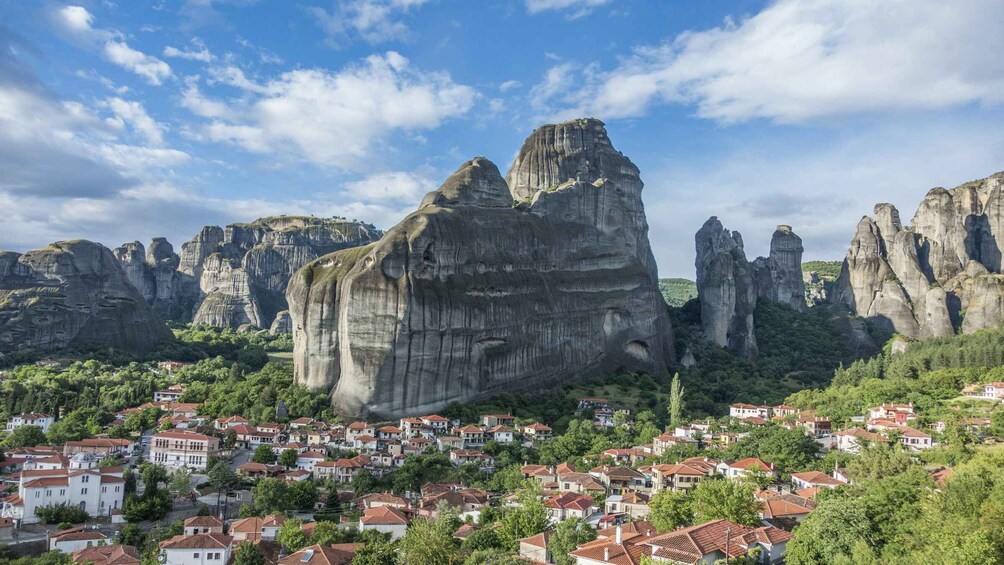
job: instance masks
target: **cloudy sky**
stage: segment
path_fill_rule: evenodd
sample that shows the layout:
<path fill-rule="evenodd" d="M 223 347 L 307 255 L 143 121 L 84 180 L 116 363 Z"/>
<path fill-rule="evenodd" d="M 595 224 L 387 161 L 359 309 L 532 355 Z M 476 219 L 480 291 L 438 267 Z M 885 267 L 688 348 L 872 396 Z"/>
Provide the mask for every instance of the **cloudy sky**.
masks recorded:
<path fill-rule="evenodd" d="M 538 124 L 580 116 L 604 119 L 615 145 L 641 167 L 654 250 L 663 276 L 693 276 L 693 234 L 711 214 L 743 234 L 749 256 L 765 253 L 774 225 L 788 223 L 804 238 L 807 259 L 841 259 L 857 222 L 878 201 L 894 202 L 907 220 L 929 187 L 956 185 L 1004 169 L 1004 32 L 1004 4 L 998 0 L 795 0 L 710 2 L 693 0 L 165 0 L 158 2 L 13 0 L 0 4 L 0 248 L 24 251 L 60 239 L 85 237 L 111 245 L 165 235 L 178 246 L 205 224 L 224 224 L 276 213 L 348 216 L 390 228 L 465 159 L 484 154 L 506 170 L 523 138 Z"/>

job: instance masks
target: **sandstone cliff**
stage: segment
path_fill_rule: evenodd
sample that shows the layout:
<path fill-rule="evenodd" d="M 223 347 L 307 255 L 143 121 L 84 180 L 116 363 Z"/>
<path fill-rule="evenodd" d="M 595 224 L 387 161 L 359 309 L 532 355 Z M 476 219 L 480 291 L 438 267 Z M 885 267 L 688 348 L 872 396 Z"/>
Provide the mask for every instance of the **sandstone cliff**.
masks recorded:
<path fill-rule="evenodd" d="M 1001 283 L 1001 251 L 1004 240 L 1004 173 L 998 173 L 987 178 L 967 183 L 953 189 L 935 188 L 929 191 L 919 206 L 910 226 L 903 227 L 897 208 L 887 203 L 875 205 L 874 218 L 865 217 L 859 222 L 843 265 L 833 298 L 880 327 L 909 337 L 920 338 L 950 335 L 958 331 L 969 332 L 996 326 L 1004 321 L 1004 301 Z"/>
<path fill-rule="evenodd" d="M 279 312 L 287 308 L 284 294 L 289 280 L 293 273 L 316 258 L 334 251 L 367 243 L 379 238 L 381 233 L 372 226 L 356 221 L 295 216 L 266 217 L 247 224 L 233 224 L 225 227 L 206 226 L 191 240 L 182 245 L 180 256 L 175 254 L 170 243 L 162 238 L 155 239 L 147 252 L 139 242 L 128 243 L 116 249 L 115 253 L 125 268 L 130 281 L 156 310 L 168 318 L 221 327 L 237 328 L 246 324 L 254 328 L 269 329 Z"/>
<path fill-rule="evenodd" d="M 711 217 L 696 234 L 696 277 L 703 329 L 707 339 L 744 357 L 750 358 L 756 356 L 758 349 L 755 335 L 754 314 L 758 300 L 778 302 L 800 311 L 806 310 L 804 280 L 801 272 L 802 242 L 789 226 L 779 225 L 772 236 L 769 256 L 749 262 L 745 254 L 742 237 L 739 233 L 727 230 L 716 217 Z"/>
<path fill-rule="evenodd" d="M 79 343 L 100 344 L 132 350 L 146 350 L 160 342 L 172 339 L 172 334 L 136 288 L 129 282 L 129 277 L 110 250 L 96 243 L 78 240 L 54 243 L 46 248 L 26 253 L 0 252 L 0 354 L 22 350 L 62 348 Z"/>
<path fill-rule="evenodd" d="M 425 197 L 419 208 L 377 242 L 333 253 L 310 263 L 291 280 L 287 293 L 295 340 L 294 362 L 297 381 L 315 389 L 330 390 L 337 411 L 354 416 L 396 417 L 441 409 L 451 401 L 471 401 L 503 392 L 556 385 L 569 380 L 607 375 L 620 368 L 664 375 L 674 359 L 672 336 L 649 244 L 638 168 L 612 147 L 602 123 L 595 119 L 541 127 L 527 139 L 505 181 L 493 163 L 480 157 L 463 164 L 442 186 Z"/>

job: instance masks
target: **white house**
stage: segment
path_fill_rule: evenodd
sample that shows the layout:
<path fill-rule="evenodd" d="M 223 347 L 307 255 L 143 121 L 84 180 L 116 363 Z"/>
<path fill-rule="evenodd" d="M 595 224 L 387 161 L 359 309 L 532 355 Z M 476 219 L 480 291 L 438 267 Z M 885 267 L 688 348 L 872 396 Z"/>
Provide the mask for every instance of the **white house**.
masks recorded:
<path fill-rule="evenodd" d="M 757 417 L 765 419 L 770 419 L 772 412 L 772 407 L 764 405 L 755 405 L 740 403 L 730 405 L 730 417 L 740 419 L 745 419 Z"/>
<path fill-rule="evenodd" d="M 160 543 L 160 556 L 158 562 L 167 565 L 226 565 L 230 560 L 233 540 L 231 536 L 219 533 L 203 533 L 190 536 L 180 535 L 164 541 Z"/>
<path fill-rule="evenodd" d="M 108 536 L 96 530 L 87 530 L 82 527 L 76 527 L 50 534 L 48 540 L 48 550 L 57 550 L 67 554 L 90 547 L 95 547 L 101 544 L 108 544 Z"/>
<path fill-rule="evenodd" d="M 914 428 L 907 426 L 902 426 L 895 430 L 899 432 L 899 442 L 911 450 L 916 451 L 933 448 L 933 437 Z"/>
<path fill-rule="evenodd" d="M 36 523 L 40 520 L 36 515 L 37 508 L 60 504 L 68 504 L 82 509 L 92 516 L 108 516 L 114 510 L 122 508 L 125 494 L 124 481 L 121 467 L 112 467 L 100 469 L 76 460 L 94 459 L 88 454 L 78 454 L 71 463 L 71 468 L 23 471 L 20 476 L 17 495 L 3 503 L 0 516 L 23 519 L 24 523 Z"/>
<path fill-rule="evenodd" d="M 408 521 L 405 515 L 399 509 L 389 506 L 379 506 L 365 510 L 363 516 L 359 519 L 359 523 L 358 527 L 359 531 L 375 530 L 382 533 L 389 533 L 392 541 L 403 537 L 408 527 Z"/>
<path fill-rule="evenodd" d="M 14 416 L 7 424 L 6 429 L 8 433 L 19 427 L 26 426 L 35 426 L 41 428 L 42 432 L 47 432 L 49 428 L 54 422 L 54 416 L 42 413 L 28 413 Z"/>
<path fill-rule="evenodd" d="M 317 463 L 323 462 L 325 459 L 325 455 L 315 451 L 308 451 L 298 455 L 296 462 L 296 469 L 307 471 L 313 473 L 314 470 Z"/>
<path fill-rule="evenodd" d="M 220 439 L 215 437 L 187 431 L 168 431 L 154 435 L 150 453 L 150 457 L 152 461 L 173 469 L 185 467 L 197 470 L 204 470 L 210 456 L 218 455 L 219 451 Z"/>

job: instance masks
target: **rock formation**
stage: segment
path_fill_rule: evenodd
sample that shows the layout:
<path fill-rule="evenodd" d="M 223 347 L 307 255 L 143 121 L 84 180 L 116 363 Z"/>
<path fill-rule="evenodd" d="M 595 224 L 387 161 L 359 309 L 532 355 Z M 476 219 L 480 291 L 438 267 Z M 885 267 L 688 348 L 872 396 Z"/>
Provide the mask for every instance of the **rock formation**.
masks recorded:
<path fill-rule="evenodd" d="M 79 240 L 54 243 L 46 248 L 26 253 L 0 252 L 0 353 L 34 349 L 55 349 L 83 343 L 100 344 L 132 350 L 146 350 L 162 341 L 171 340 L 173 336 L 156 313 L 130 281 L 130 277 L 110 250 L 96 243 Z"/>
<path fill-rule="evenodd" d="M 621 368 L 663 375 L 674 358 L 672 335 L 657 279 L 641 197 L 642 184 L 638 169 L 612 146 L 600 121 L 590 119 L 540 127 L 527 139 L 505 181 L 493 163 L 480 157 L 463 164 L 439 189 L 428 194 L 416 210 L 375 243 L 334 253 L 313 261 L 293 277 L 287 290 L 295 342 L 294 361 L 297 381 L 313 389 L 330 390 L 337 411 L 352 416 L 397 417 L 441 409 L 451 401 L 471 401 L 506 392 L 552 386 L 575 379 L 608 375 Z"/>
<path fill-rule="evenodd" d="M 751 262 L 746 259 L 741 234 L 725 229 L 717 217 L 711 217 L 696 234 L 696 278 L 701 308 L 702 323 L 706 337 L 715 344 L 729 349 L 746 358 L 752 358 L 759 352 L 755 336 L 754 313 L 758 299 L 777 302 L 801 311 L 805 310 L 805 289 L 801 271 L 802 244 L 800 238 L 793 233 L 790 226 L 778 226 L 772 238 L 769 257 L 760 257 Z"/>
<path fill-rule="evenodd" d="M 191 240 L 182 245 L 180 256 L 175 254 L 170 243 L 162 238 L 155 239 L 146 253 L 139 242 L 128 243 L 114 251 L 125 268 L 130 281 L 164 317 L 221 327 L 237 328 L 246 324 L 254 328 L 269 329 L 279 311 L 286 310 L 285 289 L 292 274 L 313 259 L 334 251 L 371 242 L 382 235 L 372 226 L 356 221 L 295 216 L 266 217 L 247 224 L 233 224 L 226 227 L 206 226 Z"/>
<path fill-rule="evenodd" d="M 288 334 L 292 334 L 292 320 L 288 310 L 283 310 L 277 314 L 270 328 L 269 332 L 271 335 Z"/>
<path fill-rule="evenodd" d="M 1004 172 L 951 189 L 935 188 L 929 191 L 919 206 L 910 226 L 904 227 L 895 206 L 886 203 L 875 205 L 874 219 L 866 216 L 858 223 L 832 298 L 880 327 L 913 338 L 944 336 L 960 331 L 970 332 L 999 325 L 1004 319 L 1004 286 L 1001 282 L 1001 250 L 1004 238 Z"/>

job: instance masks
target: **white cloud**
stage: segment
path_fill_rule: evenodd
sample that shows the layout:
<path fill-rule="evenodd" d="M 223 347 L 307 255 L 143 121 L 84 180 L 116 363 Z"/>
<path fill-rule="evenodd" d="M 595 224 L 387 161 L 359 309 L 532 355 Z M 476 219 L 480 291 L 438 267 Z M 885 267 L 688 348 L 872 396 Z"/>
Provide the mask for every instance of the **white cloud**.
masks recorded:
<path fill-rule="evenodd" d="M 117 97 L 107 99 L 105 103 L 118 119 L 128 124 L 133 130 L 146 138 L 149 143 L 159 145 L 163 143 L 163 126 L 154 120 L 146 111 L 141 103 L 134 101 L 127 101 Z"/>
<path fill-rule="evenodd" d="M 523 84 L 517 80 L 508 80 L 501 83 L 498 87 L 499 91 L 504 92 L 511 90 L 520 88 Z"/>
<path fill-rule="evenodd" d="M 409 28 L 399 18 L 413 9 L 422 6 L 428 0 L 339 0 L 330 12 L 320 7 L 308 7 L 308 12 L 315 16 L 322 28 L 327 33 L 329 42 L 336 45 L 354 36 L 358 37 L 371 44 L 404 40 L 409 37 Z"/>
<path fill-rule="evenodd" d="M 171 46 L 166 46 L 162 54 L 166 57 L 173 57 L 203 62 L 211 62 L 215 58 L 202 41 L 196 38 L 191 41 L 193 49 L 181 49 Z"/>
<path fill-rule="evenodd" d="M 159 85 L 173 74 L 169 65 L 156 57 L 148 55 L 129 46 L 118 32 L 93 27 L 94 16 L 84 7 L 70 5 L 58 9 L 55 14 L 56 23 L 72 37 L 91 46 L 99 46 L 106 59 L 115 64 L 141 76 L 150 84 Z"/>
<path fill-rule="evenodd" d="M 934 109 L 975 102 L 993 104 L 1004 100 L 1004 34 L 999 33 L 999 22 L 1004 20 L 1004 4 L 996 0 L 963 0 L 947 3 L 940 0 L 778 0 L 756 15 L 738 23 L 727 20 L 720 28 L 682 33 L 669 43 L 641 48 L 611 71 L 598 75 L 584 88 L 555 95 L 548 103 L 572 114 L 593 114 L 607 119 L 642 116 L 651 104 L 665 102 L 696 104 L 698 116 L 728 123 L 764 117 L 778 122 L 797 122 L 828 115 Z"/>
<path fill-rule="evenodd" d="M 235 115 L 227 105 L 223 102 L 209 98 L 203 95 L 199 88 L 198 83 L 199 78 L 197 75 L 185 78 L 186 88 L 181 99 L 181 105 L 193 113 L 199 116 L 209 118 L 224 118 L 229 119 Z"/>
<path fill-rule="evenodd" d="M 216 79 L 246 90 L 247 104 L 242 100 L 230 109 L 240 116 L 235 119 L 214 121 L 205 127 L 207 136 L 216 141 L 230 141 L 251 152 L 286 155 L 320 164 L 355 170 L 364 161 L 374 159 L 374 145 L 383 142 L 395 132 L 409 132 L 436 128 L 445 120 L 468 113 L 477 96 L 476 90 L 456 83 L 446 73 L 424 72 L 413 69 L 406 58 L 395 52 L 389 52 L 384 55 L 374 55 L 336 72 L 320 69 L 297 69 L 260 84 L 249 80 L 235 66 L 216 71 Z"/>
<path fill-rule="evenodd" d="M 525 4 L 529 13 L 534 14 L 546 11 L 559 11 L 568 10 L 570 18 L 576 18 L 584 16 L 591 12 L 595 8 L 609 3 L 613 0 L 525 0 Z"/>
<path fill-rule="evenodd" d="M 427 174 L 411 172 L 394 171 L 373 174 L 356 181 L 352 181 L 345 184 L 342 193 L 346 196 L 368 202 L 398 201 L 403 205 L 416 206 L 425 194 L 437 188 L 437 182 Z"/>

